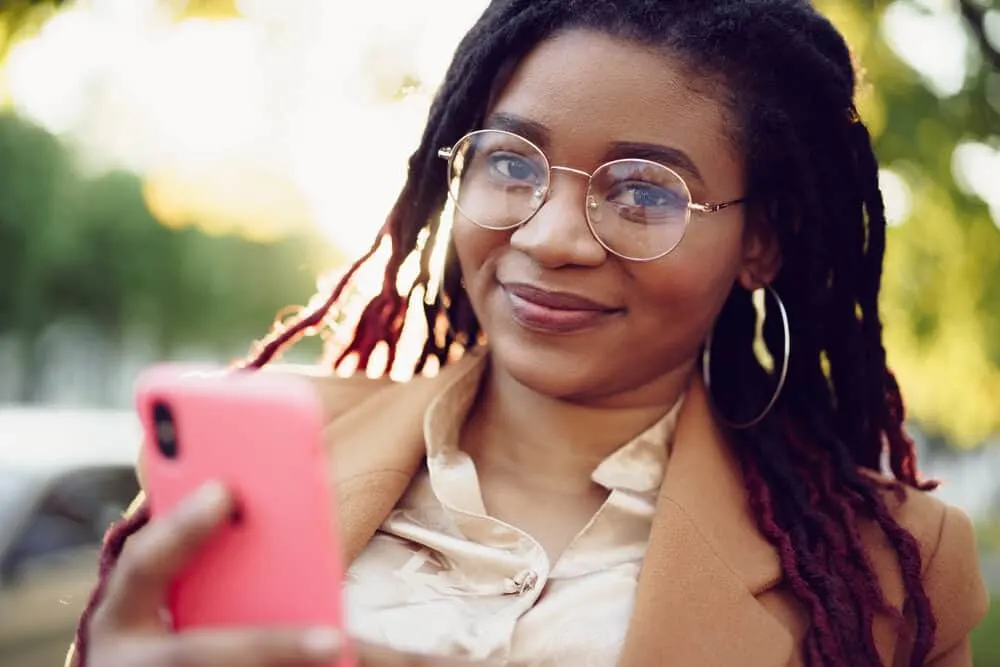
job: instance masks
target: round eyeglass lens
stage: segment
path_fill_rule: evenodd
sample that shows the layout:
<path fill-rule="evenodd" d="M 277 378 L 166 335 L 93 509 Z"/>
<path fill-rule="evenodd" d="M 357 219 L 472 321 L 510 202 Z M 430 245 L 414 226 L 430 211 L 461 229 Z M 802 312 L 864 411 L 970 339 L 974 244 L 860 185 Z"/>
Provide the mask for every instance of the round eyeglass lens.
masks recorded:
<path fill-rule="evenodd" d="M 593 234 L 609 250 L 627 259 L 648 260 L 666 255 L 679 244 L 684 234 L 690 215 L 691 195 L 684 181 L 672 170 L 653 161 L 630 159 L 610 162 L 599 168 L 591 178 L 587 200 L 587 217 Z"/>
<path fill-rule="evenodd" d="M 528 220 L 544 202 L 549 183 L 548 161 L 538 148 L 519 136 L 499 130 L 486 130 L 470 134 L 457 144 L 450 159 L 448 176 L 449 192 L 460 214 L 481 227 L 500 230 L 513 228 Z"/>

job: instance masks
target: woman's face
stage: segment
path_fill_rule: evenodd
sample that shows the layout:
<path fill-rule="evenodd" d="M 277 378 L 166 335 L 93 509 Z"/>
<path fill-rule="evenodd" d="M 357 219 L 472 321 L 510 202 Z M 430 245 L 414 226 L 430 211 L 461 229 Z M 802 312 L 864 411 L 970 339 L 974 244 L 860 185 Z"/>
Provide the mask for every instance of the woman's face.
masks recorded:
<path fill-rule="evenodd" d="M 468 295 L 490 343 L 494 363 L 521 383 L 548 396 L 607 405 L 630 405 L 665 399 L 664 393 L 686 374 L 735 281 L 746 277 L 760 250 L 744 236 L 744 206 L 735 206 L 713 214 L 694 213 L 681 243 L 667 256 L 645 263 L 624 260 L 606 251 L 590 233 L 585 215 L 586 177 L 554 170 L 548 200 L 528 223 L 509 231 L 488 231 L 457 215 L 453 235 Z M 668 164 L 686 180 L 694 202 L 720 202 L 744 197 L 742 158 L 729 138 L 727 111 L 716 101 L 696 92 L 676 60 L 646 48 L 590 31 L 570 31 L 544 42 L 520 64 L 490 111 L 485 128 L 496 127 L 501 116 L 507 129 L 522 123 L 553 164 L 591 172 L 611 158 L 619 158 L 622 143 L 654 145 L 685 156 L 691 165 Z M 551 306 L 576 308 L 572 302 L 551 295 L 568 294 L 601 305 L 598 313 L 553 312 Z"/>

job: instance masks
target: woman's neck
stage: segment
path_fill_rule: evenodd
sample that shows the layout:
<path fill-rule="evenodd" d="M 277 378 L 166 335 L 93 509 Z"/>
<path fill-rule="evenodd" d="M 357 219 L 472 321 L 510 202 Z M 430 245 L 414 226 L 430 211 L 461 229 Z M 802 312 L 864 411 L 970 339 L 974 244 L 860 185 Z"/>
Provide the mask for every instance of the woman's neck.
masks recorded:
<path fill-rule="evenodd" d="M 472 456 L 481 471 L 513 479 L 526 487 L 573 493 L 591 487 L 591 473 L 606 457 L 659 420 L 678 400 L 690 379 L 692 367 L 686 366 L 633 391 L 629 395 L 594 403 L 573 402 L 542 395 L 522 384 L 494 364 L 490 364 L 477 400 L 463 431 L 463 449 Z"/>

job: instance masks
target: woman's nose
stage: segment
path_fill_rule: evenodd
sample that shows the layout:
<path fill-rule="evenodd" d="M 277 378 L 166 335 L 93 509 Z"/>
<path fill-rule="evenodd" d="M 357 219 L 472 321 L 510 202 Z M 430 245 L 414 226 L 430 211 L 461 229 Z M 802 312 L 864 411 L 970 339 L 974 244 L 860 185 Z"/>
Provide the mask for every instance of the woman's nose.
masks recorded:
<path fill-rule="evenodd" d="M 574 172 L 564 174 L 556 172 L 553 176 L 549 191 L 541 206 L 532 218 L 515 230 L 510 241 L 512 247 L 532 257 L 539 265 L 549 268 L 572 265 L 579 266 L 598 266 L 606 260 L 607 252 L 594 237 L 590 230 L 586 216 L 587 180 Z"/>

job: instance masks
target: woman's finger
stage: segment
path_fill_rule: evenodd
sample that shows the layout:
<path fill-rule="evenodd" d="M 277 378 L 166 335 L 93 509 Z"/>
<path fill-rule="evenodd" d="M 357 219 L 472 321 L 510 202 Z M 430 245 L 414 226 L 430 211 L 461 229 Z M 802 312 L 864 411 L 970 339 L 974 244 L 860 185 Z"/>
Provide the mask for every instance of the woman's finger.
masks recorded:
<path fill-rule="evenodd" d="M 219 483 L 209 483 L 180 503 L 175 511 L 161 519 L 155 520 L 129 540 L 119 561 L 109 579 L 106 597 L 94 621 L 95 625 L 111 624 L 115 627 L 143 625 L 158 621 L 171 579 L 187 563 L 216 528 L 230 515 L 233 500 Z"/>

